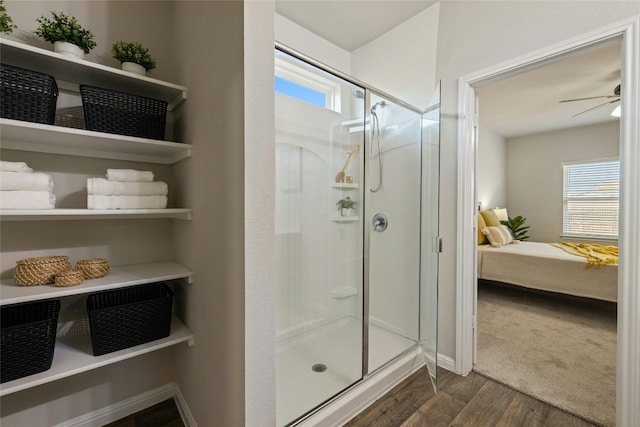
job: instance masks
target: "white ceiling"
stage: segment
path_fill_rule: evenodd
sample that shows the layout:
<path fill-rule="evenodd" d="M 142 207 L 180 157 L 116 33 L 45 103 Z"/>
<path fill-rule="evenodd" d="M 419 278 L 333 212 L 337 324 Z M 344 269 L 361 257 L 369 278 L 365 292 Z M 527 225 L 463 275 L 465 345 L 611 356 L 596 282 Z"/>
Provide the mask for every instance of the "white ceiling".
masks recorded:
<path fill-rule="evenodd" d="M 612 100 L 603 98 L 563 103 L 559 100 L 614 95 L 614 88 L 620 83 L 621 51 L 619 40 L 571 54 L 547 65 L 481 86 L 477 90 L 479 97 L 479 115 L 481 123 L 504 137 L 509 137 L 617 120 L 609 114 L 620 102 L 601 107 L 576 117 L 571 117 L 590 108 Z"/>
<path fill-rule="evenodd" d="M 336 45 L 348 51 L 352 51 L 364 45 L 390 30 L 435 3 L 437 1 L 415 0 L 406 1 L 402 0 L 373 1 L 369 0 L 326 0 L 322 1 L 312 0 L 275 0 L 276 12 Z"/>
<path fill-rule="evenodd" d="M 614 88 L 620 83 L 621 58 L 619 40 L 568 55 L 546 65 L 478 87 L 480 99 L 480 121 L 499 135 L 508 137 L 616 120 L 610 114 L 616 104 L 598 109 L 574 118 L 573 115 L 606 101 L 601 99 L 579 101 L 559 104 L 559 100 L 596 96 L 613 95 Z M 347 51 L 353 51 L 383 34 L 435 3 L 435 1 L 369 0 L 276 0 L 276 12 Z"/>

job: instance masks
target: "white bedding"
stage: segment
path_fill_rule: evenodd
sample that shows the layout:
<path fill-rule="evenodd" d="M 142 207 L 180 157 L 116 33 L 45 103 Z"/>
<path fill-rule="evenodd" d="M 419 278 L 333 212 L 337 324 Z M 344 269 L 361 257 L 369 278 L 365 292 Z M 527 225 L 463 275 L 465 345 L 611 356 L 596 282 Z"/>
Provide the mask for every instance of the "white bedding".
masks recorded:
<path fill-rule="evenodd" d="M 478 278 L 513 284 L 530 288 L 614 302 L 617 302 L 617 288 L 618 268 L 614 265 L 605 265 L 597 269 L 593 268 L 585 269 L 586 260 L 582 257 L 568 253 L 547 243 L 535 242 L 521 242 L 517 244 L 510 244 L 499 248 L 483 245 L 478 245 Z"/>

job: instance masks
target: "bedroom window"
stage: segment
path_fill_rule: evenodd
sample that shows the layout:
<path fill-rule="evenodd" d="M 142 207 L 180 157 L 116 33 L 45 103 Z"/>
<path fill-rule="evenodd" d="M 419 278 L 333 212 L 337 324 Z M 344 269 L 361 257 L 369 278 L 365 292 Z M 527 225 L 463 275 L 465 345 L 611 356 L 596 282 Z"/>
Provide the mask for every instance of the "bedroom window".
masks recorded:
<path fill-rule="evenodd" d="M 618 239 L 619 197 L 620 167 L 619 160 L 609 160 L 582 162 L 563 162 L 563 236 L 614 239 Z"/>

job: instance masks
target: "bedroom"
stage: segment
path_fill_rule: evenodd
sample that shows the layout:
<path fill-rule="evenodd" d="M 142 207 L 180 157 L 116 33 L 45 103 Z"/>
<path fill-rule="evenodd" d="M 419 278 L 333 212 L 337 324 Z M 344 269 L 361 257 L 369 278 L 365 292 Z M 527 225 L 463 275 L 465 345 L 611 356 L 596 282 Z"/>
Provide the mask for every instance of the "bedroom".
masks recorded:
<path fill-rule="evenodd" d="M 598 424 L 609 425 L 615 423 L 615 387 L 617 266 L 609 265 L 586 269 L 586 260 L 546 244 L 561 241 L 617 246 L 617 238 L 578 238 L 569 231 L 563 231 L 563 162 L 570 167 L 578 162 L 616 160 L 619 155 L 619 119 L 610 115 L 617 104 L 614 89 L 620 82 L 620 47 L 618 42 L 609 42 L 568 56 L 539 68 L 492 82 L 478 88 L 480 119 L 477 162 L 477 199 L 479 209 L 506 208 L 509 217 L 525 216 L 529 240 L 521 245 L 509 245 L 499 249 L 484 245 L 478 246 L 478 322 L 476 362 L 474 368 L 514 387 L 537 395 Z M 507 259 L 500 252 L 526 249 L 529 242 L 536 242 L 548 252 L 557 251 L 552 257 L 570 259 L 571 267 L 534 261 L 532 257 Z M 563 103 L 559 100 L 600 96 L 604 97 Z M 562 339 L 573 334 L 582 335 L 585 346 L 578 340 Z M 483 279 L 520 285 L 516 286 L 500 286 Z M 576 322 L 585 327 L 576 332 L 570 327 Z M 612 103 L 581 114 L 585 110 L 612 101 Z M 523 275 L 516 272 L 524 258 Z M 577 318 L 566 320 L 568 313 L 576 314 Z M 527 313 L 509 312 L 513 307 Z M 539 318 L 531 313 L 540 309 Z M 537 289 L 532 291 L 521 286 Z"/>

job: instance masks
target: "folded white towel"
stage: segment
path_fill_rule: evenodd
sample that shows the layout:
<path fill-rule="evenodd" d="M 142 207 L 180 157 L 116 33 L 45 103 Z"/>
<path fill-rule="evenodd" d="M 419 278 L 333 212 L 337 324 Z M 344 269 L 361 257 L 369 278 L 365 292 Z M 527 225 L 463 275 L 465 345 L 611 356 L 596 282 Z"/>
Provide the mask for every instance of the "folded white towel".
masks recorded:
<path fill-rule="evenodd" d="M 128 209 L 162 209 L 166 208 L 167 202 L 167 196 L 157 195 L 146 196 L 106 195 L 88 195 L 87 205 L 89 209 L 109 210 Z"/>
<path fill-rule="evenodd" d="M 153 172 L 149 171 L 140 171 L 129 169 L 107 169 L 106 178 L 110 181 L 135 182 L 149 182 L 153 181 L 154 177 Z"/>
<path fill-rule="evenodd" d="M 0 190 L 7 191 L 7 190 L 44 191 L 52 192 L 54 188 L 53 180 L 51 176 L 47 174 L 38 172 L 10 172 L 0 171 Z"/>
<path fill-rule="evenodd" d="M 0 161 L 0 171 L 15 172 L 33 172 L 33 169 L 28 166 L 25 162 L 18 162 Z"/>
<path fill-rule="evenodd" d="M 89 195 L 168 195 L 168 187 L 166 183 L 161 181 L 145 182 L 124 182 L 112 181 L 102 178 L 87 178 L 87 191 Z"/>
<path fill-rule="evenodd" d="M 10 209 L 14 210 L 19 209 L 55 209 L 56 196 L 51 192 L 43 191 L 0 191 L 0 209 Z"/>

